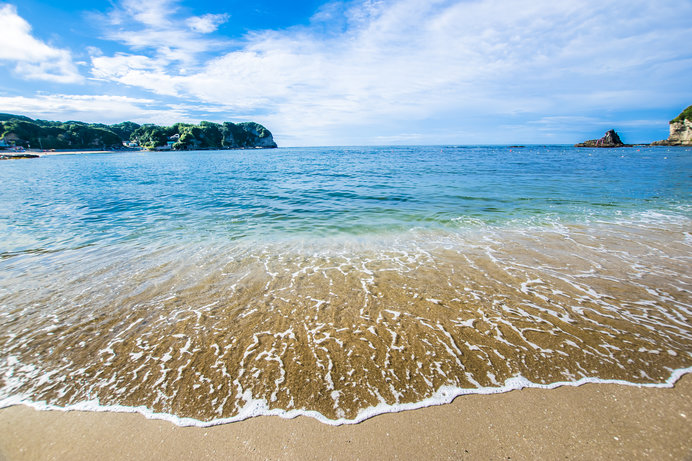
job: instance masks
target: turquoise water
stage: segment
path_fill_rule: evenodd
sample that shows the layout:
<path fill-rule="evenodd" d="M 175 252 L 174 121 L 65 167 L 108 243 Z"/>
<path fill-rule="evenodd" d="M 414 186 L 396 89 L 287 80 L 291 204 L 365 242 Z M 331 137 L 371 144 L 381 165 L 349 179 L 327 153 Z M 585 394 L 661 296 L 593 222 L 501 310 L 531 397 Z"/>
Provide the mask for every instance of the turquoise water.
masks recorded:
<path fill-rule="evenodd" d="M 579 149 L 559 146 L 518 148 L 477 146 L 473 147 L 386 147 L 310 148 L 172 153 L 125 153 L 45 157 L 38 160 L 3 162 L 0 169 L 3 197 L 0 206 L 0 253 L 5 256 L 28 251 L 41 251 L 151 239 L 279 239 L 298 236 L 306 238 L 405 232 L 412 229 L 454 230 L 475 225 L 509 225 L 557 219 L 574 222 L 645 210 L 662 210 L 688 215 L 692 188 L 692 148 Z"/>
<path fill-rule="evenodd" d="M 263 414 L 311 416 L 331 424 L 353 423 L 377 414 L 447 402 L 461 394 L 502 392 L 521 387 L 606 382 L 668 387 L 692 366 L 692 148 L 579 149 L 562 146 L 538 147 L 407 147 L 287 148 L 263 150 L 65 155 L 0 162 L 0 401 L 0 408 L 19 403 L 36 407 L 138 412 L 182 424 L 210 425 Z"/>

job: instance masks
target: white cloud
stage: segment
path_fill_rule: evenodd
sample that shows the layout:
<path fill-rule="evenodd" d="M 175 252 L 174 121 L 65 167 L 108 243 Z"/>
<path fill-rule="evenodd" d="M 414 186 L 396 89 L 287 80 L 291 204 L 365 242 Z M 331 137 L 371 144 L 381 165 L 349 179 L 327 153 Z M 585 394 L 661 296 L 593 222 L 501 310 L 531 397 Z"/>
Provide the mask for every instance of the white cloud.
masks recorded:
<path fill-rule="evenodd" d="M 131 22 L 135 22 L 152 27 L 167 27 L 169 24 L 169 18 L 177 13 L 178 9 L 173 1 L 169 0 L 149 0 L 145 2 L 138 0 L 123 0 L 120 8 L 114 8 L 108 15 L 109 22 L 113 25 L 127 25 Z"/>
<path fill-rule="evenodd" d="M 146 89 L 160 95 L 178 96 L 179 92 L 176 88 L 176 81 L 181 78 L 166 74 L 162 71 L 167 65 L 166 61 L 156 60 L 143 55 L 133 55 L 120 53 L 113 56 L 92 56 L 92 75 L 98 80 L 109 80 L 128 85 Z"/>
<path fill-rule="evenodd" d="M 313 18 L 311 26 L 280 31 L 259 31 L 249 35 L 240 48 L 200 64 L 189 58 L 183 68 L 173 64 L 176 52 L 191 56 L 212 48 L 210 42 L 190 34 L 192 45 L 180 45 L 188 33 L 166 21 L 173 2 L 161 0 L 138 10 L 128 2 L 124 11 L 147 27 L 127 40 L 122 30 L 113 36 L 137 50 L 156 49 L 148 65 L 144 52 L 137 55 L 94 58 L 94 75 L 160 93 L 195 98 L 201 102 L 247 113 L 266 111 L 265 120 L 277 134 L 304 133 L 311 143 L 372 142 L 405 133 L 419 133 L 416 124 L 447 124 L 448 135 L 466 135 L 474 130 L 458 131 L 451 125 L 502 117 L 523 116 L 522 121 L 579 114 L 590 118 L 595 112 L 657 106 L 662 98 L 692 98 L 692 89 L 680 87 L 692 69 L 691 57 L 680 44 L 692 42 L 692 3 L 669 0 L 585 0 L 581 2 L 556 2 L 552 0 L 408 0 L 335 2 L 321 9 Z M 466 137 L 458 142 L 475 141 Z"/>
<path fill-rule="evenodd" d="M 156 54 L 157 61 L 166 64 L 177 63 L 191 64 L 196 61 L 197 55 L 220 47 L 225 42 L 203 36 L 213 31 L 229 17 L 225 14 L 210 14 L 185 18 L 180 11 L 176 0 L 125 0 L 105 15 L 91 15 L 95 21 L 104 24 L 104 37 L 124 44 L 136 51 L 153 50 Z"/>
<path fill-rule="evenodd" d="M 187 122 L 198 121 L 190 118 L 191 107 L 183 105 L 165 105 L 153 99 L 105 95 L 77 95 L 53 94 L 51 95 L 38 95 L 31 97 L 18 96 L 10 97 L 0 96 L 0 106 L 4 112 L 28 115 L 34 118 L 39 118 L 64 121 L 69 119 L 101 123 L 117 123 L 128 120 L 140 123 L 157 123 L 167 125 L 180 121 Z"/>
<path fill-rule="evenodd" d="M 0 5 L 0 25 L 3 30 L 2 34 L 3 40 L 0 49 L 0 61 L 7 61 L 15 63 L 15 72 L 24 78 L 28 79 L 54 81 L 60 83 L 75 83 L 83 80 L 72 60 L 70 52 L 66 50 L 53 47 L 39 40 L 32 36 L 30 24 L 17 14 L 16 7 L 10 4 Z"/>
<path fill-rule="evenodd" d="M 125 0 L 106 14 L 96 14 L 91 16 L 94 21 L 104 24 L 105 38 L 119 42 L 131 48 L 134 53 L 117 53 L 112 56 L 106 56 L 99 50 L 91 50 L 92 76 L 96 79 L 116 82 L 121 84 L 145 89 L 160 95 L 179 96 L 181 76 L 186 76 L 188 68 L 195 68 L 199 55 L 220 47 L 224 42 L 217 39 L 212 39 L 202 36 L 213 31 L 230 17 L 226 14 L 209 14 L 185 18 L 175 0 L 153 0 L 145 2 L 138 0 Z"/>
<path fill-rule="evenodd" d="M 216 31 L 220 25 L 228 21 L 230 15 L 226 14 L 206 14 L 206 15 L 195 17 L 191 17 L 186 20 L 187 25 L 194 31 L 199 33 L 206 34 Z"/>

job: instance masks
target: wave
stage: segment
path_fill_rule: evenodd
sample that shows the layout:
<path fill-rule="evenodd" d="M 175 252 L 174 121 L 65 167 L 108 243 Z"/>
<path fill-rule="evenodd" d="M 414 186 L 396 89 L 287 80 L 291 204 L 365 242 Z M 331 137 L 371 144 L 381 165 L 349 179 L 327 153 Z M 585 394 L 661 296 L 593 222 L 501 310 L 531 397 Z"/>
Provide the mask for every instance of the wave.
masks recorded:
<path fill-rule="evenodd" d="M 0 293 L 0 397 L 5 404 L 40 402 L 48 408 L 129 408 L 201 423 L 230 421 L 256 414 L 311 415 L 326 422 L 358 421 L 369 415 L 443 402 L 463 393 L 495 392 L 522 386 L 550 386 L 592 381 L 655 385 L 689 370 L 692 359 L 692 278 L 688 270 L 692 252 L 688 217 L 644 213 L 618 222 L 484 228 L 477 232 L 457 233 L 424 231 L 363 239 L 227 243 L 209 241 L 171 242 L 148 247 L 140 242 L 106 248 L 88 247 L 55 254 L 32 254 L 5 260 L 7 282 Z"/>
<path fill-rule="evenodd" d="M 155 412 L 145 406 L 131 407 L 120 405 L 102 405 L 97 401 L 86 401 L 64 406 L 60 406 L 26 399 L 21 396 L 11 396 L 0 400 L 0 409 L 18 405 L 24 405 L 40 411 L 82 411 L 93 412 L 138 413 L 148 419 L 163 420 L 182 427 L 208 427 L 237 422 L 260 416 L 276 416 L 286 419 L 293 419 L 300 416 L 310 417 L 322 423 L 334 426 L 356 424 L 379 415 L 413 410 L 450 403 L 458 397 L 466 395 L 480 395 L 499 394 L 526 388 L 543 389 L 553 389 L 564 386 L 577 387 L 586 384 L 612 384 L 630 386 L 641 388 L 673 388 L 676 382 L 684 375 L 692 372 L 692 367 L 673 370 L 669 378 L 663 383 L 633 383 L 628 381 L 593 378 L 585 378 L 572 382 L 557 382 L 549 384 L 541 384 L 533 383 L 520 376 L 508 379 L 502 387 L 471 389 L 457 388 L 447 386 L 439 389 L 430 397 L 417 402 L 390 405 L 383 403 L 361 410 L 354 419 L 330 419 L 316 411 L 304 410 L 285 410 L 269 408 L 267 401 L 256 399 L 250 399 L 237 416 L 221 418 L 205 421 L 168 414 Z"/>

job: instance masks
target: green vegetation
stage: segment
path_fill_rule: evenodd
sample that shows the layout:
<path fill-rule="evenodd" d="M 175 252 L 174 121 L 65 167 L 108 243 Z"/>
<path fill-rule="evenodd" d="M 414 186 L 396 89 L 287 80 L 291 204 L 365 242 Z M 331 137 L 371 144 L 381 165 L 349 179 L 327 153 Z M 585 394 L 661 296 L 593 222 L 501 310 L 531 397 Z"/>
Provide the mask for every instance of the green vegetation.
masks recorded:
<path fill-rule="evenodd" d="M 13 119 L 28 121 L 33 121 L 33 120 L 27 117 L 18 115 L 4 113 L 0 113 L 0 121 L 7 121 Z"/>
<path fill-rule="evenodd" d="M 687 120 L 692 121 L 692 105 L 691 105 L 681 112 L 675 119 L 671 120 L 671 122 L 669 123 L 680 122 Z"/>
<path fill-rule="evenodd" d="M 113 132 L 117 135 L 123 140 L 130 140 L 132 134 L 136 129 L 140 128 L 140 125 L 129 121 L 124 122 L 108 126 L 106 128 Z"/>
<path fill-rule="evenodd" d="M 79 122 L 50 122 L 28 119 L 24 117 L 10 118 L 0 122 L 0 139 L 4 139 L 9 144 L 25 147 L 31 147 L 41 149 L 103 148 L 122 146 L 122 141 L 120 137 L 106 128 Z"/>
<path fill-rule="evenodd" d="M 75 121 L 62 122 L 38 120 L 34 120 L 24 116 L 0 113 L 0 139 L 4 139 L 7 144 L 38 149 L 112 149 L 123 148 L 123 143 L 132 142 L 146 149 L 166 149 L 183 150 L 243 148 L 260 147 L 271 148 L 276 147 L 271 133 L 263 126 L 253 122 L 235 124 L 228 121 L 221 124 L 203 121 L 199 125 L 180 123 L 169 126 L 160 126 L 152 124 L 139 125 L 132 122 L 124 122 L 112 125 L 94 124 Z"/>

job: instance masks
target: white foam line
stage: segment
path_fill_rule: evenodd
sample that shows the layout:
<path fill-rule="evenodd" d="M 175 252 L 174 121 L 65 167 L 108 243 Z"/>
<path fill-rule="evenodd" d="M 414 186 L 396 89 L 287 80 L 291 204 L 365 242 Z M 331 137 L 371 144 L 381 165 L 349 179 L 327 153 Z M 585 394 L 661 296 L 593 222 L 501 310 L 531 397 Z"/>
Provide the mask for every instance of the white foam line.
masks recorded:
<path fill-rule="evenodd" d="M 301 416 L 311 417 L 325 424 L 336 426 L 359 423 L 365 420 L 381 414 L 394 413 L 450 403 L 458 396 L 476 394 L 498 394 L 525 388 L 552 389 L 564 386 L 577 387 L 586 384 L 615 384 L 643 388 L 671 388 L 684 375 L 692 372 L 692 367 L 673 370 L 670 377 L 664 383 L 633 383 L 622 380 L 615 380 L 587 377 L 571 382 L 564 381 L 547 384 L 536 384 L 520 376 L 507 379 L 504 386 L 468 389 L 451 386 L 442 386 L 432 396 L 417 402 L 396 404 L 390 405 L 383 402 L 375 406 L 361 410 L 354 419 L 330 419 L 313 410 L 292 410 L 270 409 L 266 401 L 249 398 L 244 406 L 236 416 L 205 421 L 156 412 L 144 406 L 101 405 L 97 400 L 91 400 L 65 406 L 59 406 L 42 402 L 36 402 L 19 395 L 7 397 L 0 400 L 0 409 L 16 405 L 23 405 L 39 410 L 138 413 L 149 419 L 164 420 L 179 426 L 207 427 L 241 421 L 258 416 L 278 416 L 285 419 L 291 419 Z"/>

